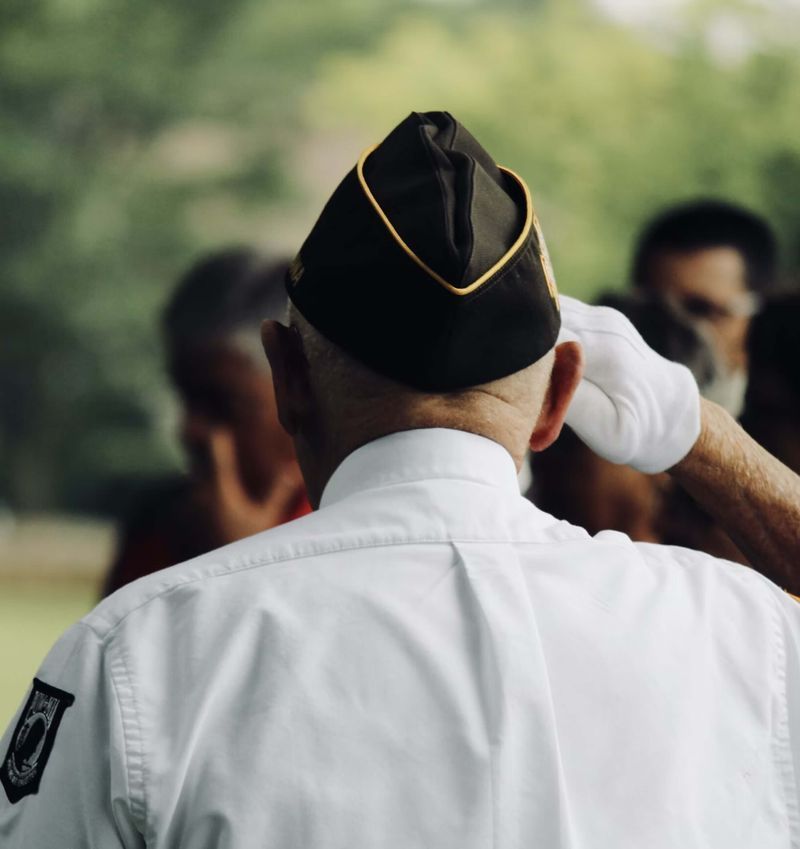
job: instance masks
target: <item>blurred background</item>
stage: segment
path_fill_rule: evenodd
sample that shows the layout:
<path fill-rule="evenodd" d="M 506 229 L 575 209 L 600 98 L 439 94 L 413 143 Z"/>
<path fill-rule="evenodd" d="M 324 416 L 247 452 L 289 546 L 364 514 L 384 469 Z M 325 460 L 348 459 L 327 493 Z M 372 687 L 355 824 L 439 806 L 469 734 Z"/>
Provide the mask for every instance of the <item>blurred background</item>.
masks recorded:
<path fill-rule="evenodd" d="M 645 219 L 667 204 L 708 194 L 739 202 L 764 215 L 779 234 L 786 280 L 794 279 L 800 255 L 800 0 L 416 0 L 306 0 L 302 3 L 253 0 L 156 2 L 152 0 L 3 0 L 0 33 L 0 679 L 0 726 L 8 722 L 46 648 L 63 629 L 93 605 L 113 547 L 112 523 L 140 481 L 180 468 L 175 406 L 164 373 L 158 318 L 176 280 L 196 255 L 242 242 L 276 255 L 294 254 L 326 198 L 363 147 L 378 140 L 411 110 L 444 109 L 453 112 L 498 159 L 529 181 L 562 292 L 585 297 L 626 284 L 633 240 Z"/>

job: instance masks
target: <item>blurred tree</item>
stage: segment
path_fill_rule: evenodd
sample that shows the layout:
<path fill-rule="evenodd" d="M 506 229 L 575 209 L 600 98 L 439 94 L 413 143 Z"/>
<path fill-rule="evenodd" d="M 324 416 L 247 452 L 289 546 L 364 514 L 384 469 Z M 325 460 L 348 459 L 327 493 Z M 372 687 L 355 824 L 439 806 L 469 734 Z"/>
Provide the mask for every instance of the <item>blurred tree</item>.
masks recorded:
<path fill-rule="evenodd" d="M 292 194 L 282 155 L 296 137 L 295 105 L 327 43 L 339 49 L 359 49 L 390 25 L 397 3 L 350 0 L 335 6 L 319 0 L 304 3 L 194 0 L 165 4 L 151 0 L 124 0 L 111 4 L 87 0 L 7 0 L 0 30 L 0 221 L 0 319 L 3 337 L 0 372 L 0 498 L 16 509 L 80 508 L 108 510 L 107 483 L 147 474 L 174 461 L 159 424 L 165 406 L 157 323 L 159 309 L 173 280 L 199 249 L 257 236 L 260 215 Z"/>

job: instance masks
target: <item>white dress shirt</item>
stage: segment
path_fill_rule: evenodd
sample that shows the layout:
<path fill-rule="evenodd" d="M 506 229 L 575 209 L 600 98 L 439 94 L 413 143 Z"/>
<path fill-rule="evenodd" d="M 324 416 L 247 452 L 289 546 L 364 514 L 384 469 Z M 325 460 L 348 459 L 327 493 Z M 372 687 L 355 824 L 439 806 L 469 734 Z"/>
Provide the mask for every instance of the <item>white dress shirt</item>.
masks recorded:
<path fill-rule="evenodd" d="M 316 513 L 135 582 L 103 602 L 57 642 L 36 677 L 75 698 L 63 713 L 37 792 L 10 803 L 0 788 L 0 845 L 5 849 L 301 849 L 531 849 L 693 849 L 773 849 L 800 846 L 796 771 L 800 754 L 800 606 L 755 571 L 685 550 L 637 543 L 614 531 L 594 536 L 544 514 L 519 495 L 514 463 L 502 447 L 484 438 L 452 430 L 417 430 L 392 435 L 359 448 L 334 472 Z M 0 758 L 15 744 L 22 764 L 14 721 L 2 740 Z"/>

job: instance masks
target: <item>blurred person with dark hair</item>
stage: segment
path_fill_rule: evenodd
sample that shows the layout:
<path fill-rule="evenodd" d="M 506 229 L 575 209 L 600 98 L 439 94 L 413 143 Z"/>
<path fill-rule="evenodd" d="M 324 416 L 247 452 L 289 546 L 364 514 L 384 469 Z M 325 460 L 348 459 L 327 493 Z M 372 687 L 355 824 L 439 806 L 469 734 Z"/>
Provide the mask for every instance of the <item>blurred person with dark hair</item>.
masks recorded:
<path fill-rule="evenodd" d="M 767 450 L 796 472 L 800 471 L 800 294 L 791 294 L 769 301 L 752 322 L 748 338 L 748 349 L 750 368 L 744 410 L 740 420 L 746 431 Z"/>
<path fill-rule="evenodd" d="M 740 423 L 753 439 L 788 467 L 800 474 L 800 335 L 800 294 L 790 294 L 767 300 L 760 312 L 752 318 L 747 338 L 748 382 Z M 674 489 L 665 503 L 661 527 L 663 542 L 699 549 L 713 555 L 744 563 L 749 561 L 709 514 L 701 508 L 682 489 Z"/>
<path fill-rule="evenodd" d="M 735 416 L 741 410 L 747 378 L 746 330 L 763 297 L 776 287 L 776 241 L 767 223 L 750 211 L 723 201 L 702 200 L 666 209 L 643 229 L 636 246 L 632 266 L 633 291 L 603 295 L 597 303 L 613 307 L 627 316 L 652 348 L 668 359 L 686 365 L 694 375 L 703 396 L 720 404 Z M 741 562 L 745 558 L 705 511 L 701 510 L 683 490 L 672 487 L 666 477 L 650 477 L 627 466 L 612 464 L 595 454 L 567 428 L 553 447 L 535 458 L 534 482 L 529 495 L 545 510 L 596 533 L 606 528 L 621 531 L 638 540 L 684 545 Z"/>
<path fill-rule="evenodd" d="M 631 280 L 637 289 L 660 294 L 707 335 L 719 360 L 719 372 L 715 381 L 705 389 L 705 396 L 723 406 L 735 417 L 741 412 L 746 382 L 747 359 L 745 342 L 749 320 L 756 312 L 763 298 L 775 289 L 777 276 L 777 243 L 769 224 L 761 217 L 743 207 L 719 200 L 698 200 L 668 208 L 651 221 L 640 234 L 633 258 Z"/>
<path fill-rule="evenodd" d="M 297 517 L 311 511 L 290 439 L 278 421 L 270 370 L 260 345 L 259 326 L 263 319 L 282 319 L 288 306 L 283 280 L 287 263 L 267 260 L 251 250 L 237 247 L 198 260 L 182 278 L 164 310 L 163 326 L 168 372 L 181 401 L 181 439 L 188 461 L 188 475 L 148 486 L 121 530 L 119 549 L 104 588 L 104 595 L 139 577 Z"/>

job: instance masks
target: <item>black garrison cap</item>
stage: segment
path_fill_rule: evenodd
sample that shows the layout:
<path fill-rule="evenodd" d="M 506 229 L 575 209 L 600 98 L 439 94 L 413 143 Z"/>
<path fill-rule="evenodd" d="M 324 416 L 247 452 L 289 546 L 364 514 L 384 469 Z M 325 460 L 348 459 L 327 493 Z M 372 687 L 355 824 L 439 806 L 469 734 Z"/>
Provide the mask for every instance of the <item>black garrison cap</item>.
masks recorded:
<path fill-rule="evenodd" d="M 378 145 L 365 151 L 332 195 L 287 273 L 287 290 L 294 305 L 319 332 L 374 371 L 420 390 L 444 392 L 485 383 L 527 367 L 553 347 L 560 327 L 558 297 L 545 245 L 526 185 L 516 174 L 497 165 L 471 134 L 447 112 L 412 113 Z"/>

